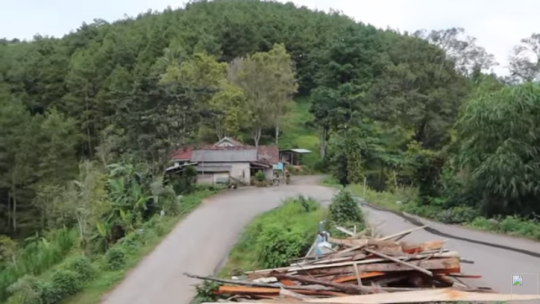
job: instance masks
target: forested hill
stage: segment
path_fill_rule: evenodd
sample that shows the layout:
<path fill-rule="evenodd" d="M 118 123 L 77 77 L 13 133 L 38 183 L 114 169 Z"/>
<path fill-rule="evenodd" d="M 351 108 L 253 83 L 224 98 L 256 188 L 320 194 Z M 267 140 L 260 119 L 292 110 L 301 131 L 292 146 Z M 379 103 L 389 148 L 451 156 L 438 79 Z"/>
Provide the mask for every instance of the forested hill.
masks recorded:
<path fill-rule="evenodd" d="M 295 5 L 253 0 L 193 1 L 183 9 L 152 12 L 112 23 L 97 20 L 60 39 L 36 36 L 32 42 L 0 41 L 0 234 L 18 235 L 55 227 L 56 218 L 67 208 L 54 200 L 65 190 L 65 183 L 77 178 L 89 168 L 78 164 L 86 158 L 103 165 L 120 162 L 144 162 L 154 178 L 163 172 L 170 152 L 181 145 L 197 142 L 212 142 L 224 135 L 240 137 L 253 144 L 278 140 L 284 131 L 280 128 L 294 97 L 308 101 L 313 119 L 305 127 L 315 131 L 320 141 L 318 170 L 331 170 L 344 182 L 362 182 L 365 177 L 373 188 L 389 189 L 405 185 L 419 187 L 422 200 L 427 203 L 440 196 L 465 195 L 473 205 L 484 200 L 498 203 L 496 210 L 508 213 L 508 201 L 521 201 L 538 190 L 530 184 L 539 173 L 529 171 L 530 159 L 523 161 L 522 156 L 534 154 L 533 165 L 537 166 L 537 149 L 533 138 L 522 139 L 531 146 L 515 153 L 499 168 L 490 157 L 504 140 L 501 113 L 528 119 L 522 108 L 506 109 L 503 101 L 522 89 L 532 93 L 522 93 L 524 107 L 537 107 L 538 88 L 508 86 L 501 80 L 486 74 L 493 65 L 493 57 L 474 44 L 474 39 L 460 40 L 460 29 L 404 34 L 359 23 L 339 13 L 315 12 Z M 523 64 L 517 56 L 513 75 L 522 77 L 518 81 L 535 79 L 534 66 Z M 515 138 L 526 135 L 524 124 L 508 126 L 508 132 Z M 502 92 L 494 108 L 486 92 Z M 510 180 L 508 165 L 525 170 Z M 461 114 L 460 129 L 453 129 Z M 467 185 L 467 193 L 462 193 L 462 185 Z M 455 176 L 467 177 L 456 182 Z M 492 167 L 485 169 L 487 159 Z M 533 117 L 528 125 L 535 126 Z M 455 166 L 454 159 L 463 161 Z"/>

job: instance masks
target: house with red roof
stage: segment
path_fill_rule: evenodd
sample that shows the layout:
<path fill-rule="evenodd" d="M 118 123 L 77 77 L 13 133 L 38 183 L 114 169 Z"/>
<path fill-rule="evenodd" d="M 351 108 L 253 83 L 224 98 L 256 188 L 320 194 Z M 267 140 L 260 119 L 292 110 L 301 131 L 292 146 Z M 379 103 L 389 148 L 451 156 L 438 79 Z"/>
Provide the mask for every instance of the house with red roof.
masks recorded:
<path fill-rule="evenodd" d="M 174 165 L 166 170 L 171 171 L 181 170 L 186 166 L 194 166 L 198 172 L 197 179 L 199 183 L 211 184 L 222 183 L 231 179 L 246 185 L 250 184 L 251 178 L 256 172 L 260 171 L 264 173 L 267 179 L 273 179 L 273 166 L 279 164 L 279 149 L 275 146 L 259 146 L 257 147 L 244 144 L 237 140 L 227 137 L 225 137 L 213 145 L 208 145 L 185 147 L 174 152 L 170 158 Z"/>

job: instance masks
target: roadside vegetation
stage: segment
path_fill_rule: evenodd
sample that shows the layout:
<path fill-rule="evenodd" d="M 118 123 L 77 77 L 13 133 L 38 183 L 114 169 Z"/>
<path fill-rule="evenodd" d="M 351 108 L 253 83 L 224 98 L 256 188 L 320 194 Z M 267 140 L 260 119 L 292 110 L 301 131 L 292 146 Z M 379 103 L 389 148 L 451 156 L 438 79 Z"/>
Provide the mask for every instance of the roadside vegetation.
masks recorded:
<path fill-rule="evenodd" d="M 240 238 L 230 252 L 227 262 L 218 273 L 218 277 L 229 278 L 233 276 L 242 276 L 245 271 L 289 266 L 295 259 L 303 257 L 308 253 L 315 240 L 319 223 L 324 220 L 324 227 L 333 236 L 343 234 L 334 228 L 339 226 L 349 229 L 353 227 L 360 231 L 366 228 L 366 220 L 360 208 L 348 191 L 340 193 L 333 198 L 332 202 L 328 208 L 321 207 L 318 202 L 310 198 L 300 197 L 287 199 L 278 207 L 264 213 L 253 219 L 244 230 Z M 198 287 L 198 295 L 195 302 L 212 301 L 217 299 L 209 292 L 220 285 L 206 282 Z"/>
<path fill-rule="evenodd" d="M 144 170 L 144 165 L 136 166 L 121 164 L 114 164 L 104 167 L 88 162 L 82 163 L 79 178 L 48 199 L 46 223 L 48 229 L 41 235 L 26 239 L 24 243 L 19 244 L 5 236 L 0 239 L 2 258 L 0 277 L 0 295 L 9 303 L 39 304 L 46 303 L 98 303 L 101 295 L 120 281 L 129 269 L 138 263 L 140 259 L 150 252 L 177 223 L 185 215 L 191 211 L 206 197 L 217 192 L 217 188 L 204 188 L 193 186 L 181 196 L 177 195 L 174 189 L 179 182 L 171 179 L 166 185 L 161 181 L 152 179 Z"/>
<path fill-rule="evenodd" d="M 235 275 L 239 275 L 248 270 L 281 267 L 289 264 L 291 259 L 305 255 L 313 244 L 317 231 L 318 223 L 326 217 L 326 210 L 319 206 L 317 202 L 309 198 L 299 197 L 286 199 L 283 204 L 254 218 L 244 230 L 237 243 L 230 252 L 227 262 L 218 274 L 223 277 L 229 277 Z"/>
<path fill-rule="evenodd" d="M 308 169 L 296 173 L 324 172 L 333 174 L 340 184 L 365 184 L 380 193 L 398 193 L 404 188 L 417 193 L 406 206 L 418 214 L 457 219 L 473 225 L 538 237 L 536 225 L 540 207 L 536 200 L 540 191 L 540 146 L 537 138 L 540 133 L 540 67 L 531 58 L 538 55 L 539 33 L 522 40 L 510 60 L 510 78 L 492 74 L 496 61 L 460 28 L 406 33 L 365 25 L 337 12 L 327 13 L 277 2 L 242 0 L 218 0 L 214 1 L 192 1 L 181 9 L 150 12 L 110 23 L 98 18 L 59 39 L 37 35 L 30 41 L 0 39 L 0 302 L 10 301 L 56 303 L 90 285 L 110 284 L 96 278 L 107 264 L 111 282 L 118 280 L 121 272 L 135 262 L 137 254 L 120 253 L 126 238 L 141 238 L 141 249 L 152 237 L 143 235 L 155 229 L 164 230 L 189 209 L 177 197 L 194 195 L 193 206 L 207 193 L 194 186 L 195 170 L 164 176 L 173 151 L 191 144 L 212 143 L 225 136 L 238 138 L 251 145 L 274 144 L 282 148 L 306 148 L 315 152 L 303 159 Z M 73 271 L 75 265 L 88 265 L 84 258 L 97 268 L 96 273 L 76 279 L 73 273 L 54 274 L 58 271 Z M 68 257 L 84 256 L 69 265 Z M 164 209 L 165 219 L 157 216 Z M 84 282 L 74 286 L 67 282 Z"/>
<path fill-rule="evenodd" d="M 422 206 L 417 203 L 418 196 L 417 189 L 413 188 L 402 188 L 392 192 L 386 191 L 375 191 L 367 187 L 364 189 L 363 185 L 354 184 L 347 187 L 355 196 L 363 198 L 369 203 L 391 210 L 410 213 L 432 220 L 448 224 L 455 224 L 464 226 L 469 228 L 533 239 L 540 240 L 540 222 L 522 217 L 509 215 L 489 218 L 479 215 L 479 212 L 467 206 L 459 206 L 446 209 L 434 206 Z M 326 186 L 340 187 L 334 178 L 328 178 L 323 181 Z"/>

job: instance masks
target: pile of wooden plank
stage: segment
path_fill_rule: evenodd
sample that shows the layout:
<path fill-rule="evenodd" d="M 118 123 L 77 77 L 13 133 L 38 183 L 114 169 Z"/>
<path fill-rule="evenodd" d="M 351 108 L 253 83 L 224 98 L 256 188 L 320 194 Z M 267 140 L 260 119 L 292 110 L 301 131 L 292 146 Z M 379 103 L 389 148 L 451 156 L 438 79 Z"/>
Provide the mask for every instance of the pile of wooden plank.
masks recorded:
<path fill-rule="evenodd" d="M 328 242 L 334 245 L 333 252 L 316 257 L 307 257 L 300 259 L 287 267 L 251 271 L 242 276 L 227 280 L 185 274 L 198 279 L 217 281 L 222 284 L 213 293 L 226 297 L 231 301 L 249 301 L 258 300 L 274 302 L 319 302 L 346 303 L 397 303 L 416 302 L 455 301 L 503 301 L 504 295 L 493 294 L 489 288 L 472 289 L 459 280 L 464 277 L 477 278 L 481 276 L 469 276 L 461 273 L 461 262 L 471 262 L 463 259 L 456 253 L 443 248 L 444 241 L 434 241 L 422 243 L 403 242 L 399 240 L 417 229 L 413 229 L 381 238 L 367 238 L 361 233 L 353 235 L 345 239 L 328 238 Z M 435 294 L 433 288 L 438 288 Z"/>

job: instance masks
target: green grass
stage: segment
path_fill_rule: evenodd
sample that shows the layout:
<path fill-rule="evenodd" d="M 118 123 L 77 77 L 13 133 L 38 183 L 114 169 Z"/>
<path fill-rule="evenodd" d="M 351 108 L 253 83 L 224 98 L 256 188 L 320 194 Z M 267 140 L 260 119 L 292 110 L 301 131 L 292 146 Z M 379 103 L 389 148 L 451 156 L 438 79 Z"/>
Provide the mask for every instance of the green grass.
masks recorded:
<path fill-rule="evenodd" d="M 317 225 L 326 215 L 326 210 L 318 206 L 314 200 L 288 199 L 280 206 L 258 216 L 252 220 L 244 230 L 240 238 L 231 251 L 226 263 L 219 273 L 220 277 L 229 277 L 233 275 L 238 275 L 245 271 L 262 268 L 279 267 L 276 265 L 288 265 L 287 260 L 305 255 L 313 243 L 317 230 Z"/>
<path fill-rule="evenodd" d="M 416 196 L 416 190 L 412 188 L 403 188 L 395 193 L 389 192 L 379 192 L 372 189 L 368 187 L 364 187 L 363 185 L 353 184 L 347 186 L 347 189 L 355 195 L 364 199 L 368 202 L 388 209 L 398 211 L 402 211 L 402 206 L 395 202 L 400 201 L 404 203 L 412 201 Z M 323 180 L 323 185 L 341 188 L 337 181 L 332 177 L 328 177 Z"/>
<path fill-rule="evenodd" d="M 302 163 L 308 167 L 312 168 L 319 159 L 318 154 L 319 139 L 317 134 L 317 130 L 308 126 L 307 123 L 312 121 L 313 117 L 309 110 L 310 104 L 308 100 L 304 99 L 298 99 L 292 106 L 290 110 L 284 117 L 282 127 L 283 133 L 279 141 L 280 149 L 299 148 L 307 149 L 312 151 L 312 153 L 302 156 Z"/>

